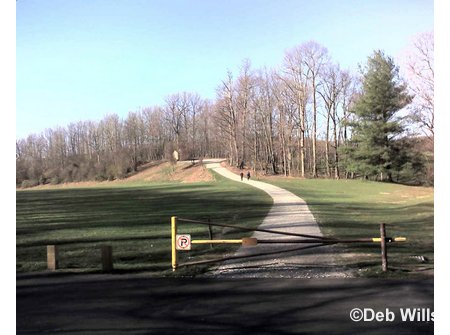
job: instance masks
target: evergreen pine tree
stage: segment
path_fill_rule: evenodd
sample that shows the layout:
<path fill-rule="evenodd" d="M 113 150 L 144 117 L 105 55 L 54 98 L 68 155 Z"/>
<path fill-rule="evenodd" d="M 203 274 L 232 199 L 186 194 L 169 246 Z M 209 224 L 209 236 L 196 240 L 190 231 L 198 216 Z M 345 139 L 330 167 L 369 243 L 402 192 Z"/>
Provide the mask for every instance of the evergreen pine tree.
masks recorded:
<path fill-rule="evenodd" d="M 399 80 L 398 69 L 391 58 L 386 56 L 381 51 L 377 51 L 369 58 L 363 74 L 362 93 L 353 108 L 354 120 L 351 124 L 352 128 L 352 140 L 346 150 L 347 155 L 346 160 L 347 166 L 353 172 L 359 173 L 366 177 L 375 176 L 380 176 L 381 180 L 386 179 L 392 182 L 392 175 L 398 156 L 394 143 L 396 139 L 404 130 L 397 113 L 409 103 L 410 97 L 406 92 L 406 86 Z"/>

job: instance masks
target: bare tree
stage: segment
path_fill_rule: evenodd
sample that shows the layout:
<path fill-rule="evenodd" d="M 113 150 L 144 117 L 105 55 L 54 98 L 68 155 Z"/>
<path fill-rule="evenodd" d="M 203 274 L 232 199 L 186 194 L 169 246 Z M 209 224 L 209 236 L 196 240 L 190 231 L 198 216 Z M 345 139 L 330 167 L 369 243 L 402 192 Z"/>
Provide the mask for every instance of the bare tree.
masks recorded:
<path fill-rule="evenodd" d="M 124 123 L 124 136 L 126 141 L 125 145 L 128 150 L 131 162 L 132 170 L 136 172 L 138 167 L 141 162 L 142 156 L 142 146 L 144 141 L 143 126 L 143 120 L 141 114 L 137 112 L 130 112 L 127 118 Z"/>
<path fill-rule="evenodd" d="M 182 133 L 186 128 L 186 122 L 188 107 L 188 102 L 186 98 L 186 93 L 182 94 L 174 94 L 167 97 L 166 100 L 165 112 L 166 118 L 170 125 L 173 133 L 175 137 L 175 149 L 180 152 L 180 140 Z"/>
<path fill-rule="evenodd" d="M 276 125 L 275 124 L 276 117 L 275 112 L 275 106 L 276 104 L 273 92 L 272 76 L 268 72 L 266 68 L 264 71 L 261 71 L 255 80 L 255 94 L 252 102 L 252 106 L 257 114 L 257 120 L 259 120 L 260 126 L 258 127 L 262 130 L 261 137 L 262 147 L 263 154 L 259 156 L 263 163 L 264 169 L 266 172 L 270 170 L 276 175 L 278 172 L 277 163 L 278 165 L 277 152 L 275 142 L 276 133 L 275 132 Z"/>
<path fill-rule="evenodd" d="M 415 38 L 406 53 L 406 58 L 405 63 L 406 71 L 409 87 L 414 96 L 410 109 L 413 120 L 418 123 L 426 136 L 434 143 L 434 32 L 427 32 L 419 35 Z"/>
<path fill-rule="evenodd" d="M 239 148 L 238 141 L 239 119 L 238 111 L 236 107 L 236 99 L 235 85 L 231 71 L 228 71 L 227 76 L 217 91 L 218 99 L 216 106 L 216 120 L 219 126 L 227 133 L 229 150 L 229 163 L 232 165 L 237 164 L 239 160 Z"/>
<path fill-rule="evenodd" d="M 299 164 L 298 169 L 301 176 L 305 178 L 305 161 L 306 157 L 305 150 L 306 114 L 306 110 L 310 92 L 308 85 L 308 80 L 306 74 L 303 51 L 299 46 L 286 52 L 284 58 L 283 71 L 279 78 L 284 82 L 285 86 L 289 89 L 291 98 L 296 108 L 298 116 L 296 128 L 298 131 L 297 144 L 299 155 Z"/>
<path fill-rule="evenodd" d="M 145 131 L 147 151 L 147 160 L 151 161 L 160 159 L 164 156 L 165 152 L 165 144 L 170 141 L 171 133 L 171 129 L 168 122 L 165 117 L 163 109 L 158 106 L 150 107 L 142 109 L 144 127 Z"/>
<path fill-rule="evenodd" d="M 246 161 L 247 157 L 247 140 L 249 111 L 250 103 L 252 96 L 252 90 L 254 85 L 251 71 L 250 67 L 251 67 L 250 61 L 247 59 L 243 61 L 241 68 L 239 76 L 237 79 L 237 97 L 236 101 L 239 118 L 239 131 L 241 140 L 240 143 L 241 151 L 238 158 L 242 161 Z"/>
<path fill-rule="evenodd" d="M 328 61 L 328 52 L 326 48 L 314 41 L 311 41 L 304 44 L 300 47 L 304 55 L 303 60 L 306 67 L 306 76 L 308 79 L 310 84 L 312 96 L 312 147 L 312 173 L 313 177 L 317 177 L 317 115 L 318 105 L 317 96 L 320 74 L 324 66 Z"/>
<path fill-rule="evenodd" d="M 283 172 L 285 176 L 291 175 L 292 166 L 294 131 L 297 123 L 296 118 L 296 105 L 292 96 L 292 94 L 286 83 L 279 74 L 274 73 L 272 77 L 273 79 L 273 93 L 276 101 L 278 113 L 278 121 L 279 128 L 278 132 L 279 140 L 279 144 L 281 152 Z"/>
<path fill-rule="evenodd" d="M 338 134 L 340 121 L 344 116 L 339 116 L 338 113 L 340 105 L 344 100 L 343 92 L 347 85 L 348 85 L 349 73 L 340 69 L 339 65 L 329 63 L 324 69 L 321 76 L 321 88 L 318 92 L 323 100 L 326 112 L 326 132 L 325 155 L 327 176 L 331 178 L 330 157 L 330 131 L 332 131 L 332 135 L 334 160 L 334 179 L 340 179 L 339 164 L 339 138 Z"/>

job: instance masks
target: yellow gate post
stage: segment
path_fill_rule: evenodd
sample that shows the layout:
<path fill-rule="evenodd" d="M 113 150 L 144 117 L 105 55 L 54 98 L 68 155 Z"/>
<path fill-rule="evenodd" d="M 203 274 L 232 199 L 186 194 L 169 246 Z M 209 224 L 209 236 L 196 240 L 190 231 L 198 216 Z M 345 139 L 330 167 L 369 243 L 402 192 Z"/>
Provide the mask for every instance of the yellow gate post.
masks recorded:
<path fill-rule="evenodd" d="M 388 271 L 388 259 L 387 252 L 386 235 L 385 224 L 381 222 L 380 227 L 381 250 L 382 266 L 382 271 L 384 272 Z"/>
<path fill-rule="evenodd" d="M 171 219 L 171 229 L 172 249 L 172 267 L 173 271 L 176 271 L 177 265 L 177 258 L 176 241 L 177 227 L 176 222 L 177 224 L 177 218 L 176 216 L 172 216 Z"/>

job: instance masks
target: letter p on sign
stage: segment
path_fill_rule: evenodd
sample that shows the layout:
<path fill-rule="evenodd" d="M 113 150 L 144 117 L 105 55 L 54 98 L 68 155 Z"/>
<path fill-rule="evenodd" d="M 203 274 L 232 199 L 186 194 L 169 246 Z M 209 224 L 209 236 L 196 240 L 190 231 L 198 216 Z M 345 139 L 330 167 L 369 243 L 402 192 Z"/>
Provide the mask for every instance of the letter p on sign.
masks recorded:
<path fill-rule="evenodd" d="M 191 236 L 187 234 L 182 234 L 184 235 L 176 235 L 176 250 L 191 250 Z"/>

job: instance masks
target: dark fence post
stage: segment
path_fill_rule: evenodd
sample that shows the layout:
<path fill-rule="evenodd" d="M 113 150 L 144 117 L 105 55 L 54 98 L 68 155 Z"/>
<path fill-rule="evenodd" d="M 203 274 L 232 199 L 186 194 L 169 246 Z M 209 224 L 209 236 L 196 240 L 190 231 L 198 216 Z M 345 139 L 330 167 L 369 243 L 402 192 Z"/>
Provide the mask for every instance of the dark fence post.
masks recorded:
<path fill-rule="evenodd" d="M 113 268 L 112 249 L 112 247 L 110 246 L 102 246 L 101 249 L 102 267 L 102 271 L 105 272 L 112 272 Z"/>
<path fill-rule="evenodd" d="M 47 245 L 47 266 L 48 270 L 54 271 L 58 269 L 59 265 L 58 248 L 56 245 Z"/>
<path fill-rule="evenodd" d="M 386 237 L 385 224 L 381 222 L 380 227 L 381 247 L 382 267 L 382 271 L 385 272 L 388 270 L 388 263 L 387 252 Z"/>
<path fill-rule="evenodd" d="M 208 225 L 209 239 L 212 240 L 213 240 L 213 235 L 212 226 L 209 224 Z M 211 221 L 211 220 L 209 217 L 207 221 L 208 221 L 208 223 L 212 222 Z M 213 249 L 213 244 L 210 244 L 210 248 Z"/>

